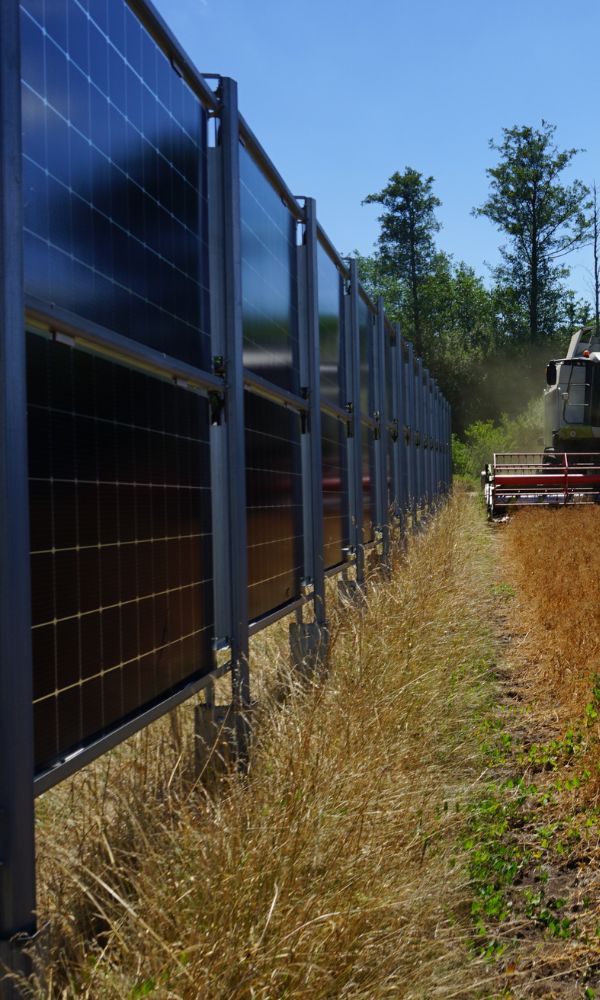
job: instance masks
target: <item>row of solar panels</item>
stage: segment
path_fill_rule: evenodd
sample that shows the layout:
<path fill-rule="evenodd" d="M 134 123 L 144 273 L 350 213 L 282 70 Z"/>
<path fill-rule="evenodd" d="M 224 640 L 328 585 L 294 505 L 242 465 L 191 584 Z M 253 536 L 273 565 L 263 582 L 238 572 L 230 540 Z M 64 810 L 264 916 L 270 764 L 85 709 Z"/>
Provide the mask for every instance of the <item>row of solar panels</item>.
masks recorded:
<path fill-rule="evenodd" d="M 404 341 L 351 280 L 352 272 L 321 233 L 314 250 L 315 285 L 308 293 L 305 205 L 294 202 L 249 132 L 239 125 L 239 170 L 235 191 L 222 191 L 222 100 L 191 69 L 149 6 L 117 0 L 21 0 L 24 256 L 26 302 L 35 773 L 60 775 L 60 762 L 213 670 L 213 647 L 228 625 L 223 603 L 223 508 L 245 519 L 248 621 L 259 627 L 276 613 L 299 605 L 310 593 L 312 557 L 327 571 L 343 567 L 358 549 L 375 543 L 402 511 L 446 488 L 449 478 L 449 408 Z M 213 452 L 227 415 L 231 358 L 220 356 L 218 330 L 233 306 L 215 278 L 223 241 L 223 199 L 232 209 L 239 244 L 244 392 L 244 477 L 241 508 L 222 495 Z M 321 553 L 307 557 L 307 527 L 314 513 L 307 487 L 311 397 L 320 399 Z M 309 385 L 304 359 L 310 308 L 317 315 L 319 364 Z"/>

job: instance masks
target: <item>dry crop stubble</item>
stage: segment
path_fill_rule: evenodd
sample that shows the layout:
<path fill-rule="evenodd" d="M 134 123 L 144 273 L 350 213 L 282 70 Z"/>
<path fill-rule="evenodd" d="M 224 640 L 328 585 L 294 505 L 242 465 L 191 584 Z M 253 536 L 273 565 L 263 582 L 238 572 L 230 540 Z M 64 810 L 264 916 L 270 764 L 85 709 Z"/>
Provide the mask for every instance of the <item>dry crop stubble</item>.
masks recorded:
<path fill-rule="evenodd" d="M 526 509 L 492 530 L 496 571 L 493 589 L 506 640 L 500 671 L 499 700 L 486 719 L 486 753 L 489 769 L 484 795 L 474 805 L 470 839 L 475 915 L 481 947 L 499 974 L 498 995 L 513 1000 L 588 1000 L 600 996 L 600 722 L 600 652 L 598 604 L 600 549 L 594 532 L 600 525 L 598 508 Z"/>
<path fill-rule="evenodd" d="M 519 650 L 529 683 L 536 688 L 536 698 L 546 707 L 551 704 L 561 725 L 579 719 L 590 691 L 590 676 L 600 672 L 600 509 L 591 507 L 524 511 L 513 517 L 503 529 L 503 571 L 514 585 L 518 607 L 521 637 Z"/>
<path fill-rule="evenodd" d="M 32 989 L 36 997 L 131 998 L 266 998 L 403 997 L 409 1000 L 485 995 L 489 969 L 469 957 L 469 887 L 459 843 L 467 805 L 477 791 L 482 763 L 472 720 L 490 698 L 489 577 L 488 533 L 475 500 L 459 492 L 397 560 L 390 578 L 370 580 L 362 610 L 339 604 L 331 612 L 332 641 L 327 678 L 303 687 L 296 684 L 284 702 L 264 692 L 248 776 L 231 774 L 216 794 L 190 783 L 187 753 L 169 725 L 161 724 L 41 800 L 39 832 L 41 921 L 47 921 L 42 958 L 51 972 Z"/>

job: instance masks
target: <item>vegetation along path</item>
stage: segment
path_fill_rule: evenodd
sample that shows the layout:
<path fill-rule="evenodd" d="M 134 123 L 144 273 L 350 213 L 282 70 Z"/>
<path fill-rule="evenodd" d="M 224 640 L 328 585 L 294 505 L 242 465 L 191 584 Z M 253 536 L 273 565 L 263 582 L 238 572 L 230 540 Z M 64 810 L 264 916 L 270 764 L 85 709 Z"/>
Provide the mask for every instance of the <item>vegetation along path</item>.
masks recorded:
<path fill-rule="evenodd" d="M 600 634 L 599 620 L 600 511 L 530 511 L 502 525 L 487 525 L 479 496 L 458 489 L 451 500 L 398 558 L 390 580 L 371 582 L 362 611 L 340 605 L 333 616 L 330 672 L 323 682 L 270 702 L 266 683 L 249 776 L 226 777 L 217 790 L 193 785 L 181 731 L 187 719 L 157 725 L 42 798 L 39 804 L 40 908 L 46 930 L 41 945 L 46 974 L 30 984 L 35 997 L 138 998 L 420 998 L 600 998 L 599 790 Z M 264 656 L 282 671 L 285 655 L 283 629 Z"/>

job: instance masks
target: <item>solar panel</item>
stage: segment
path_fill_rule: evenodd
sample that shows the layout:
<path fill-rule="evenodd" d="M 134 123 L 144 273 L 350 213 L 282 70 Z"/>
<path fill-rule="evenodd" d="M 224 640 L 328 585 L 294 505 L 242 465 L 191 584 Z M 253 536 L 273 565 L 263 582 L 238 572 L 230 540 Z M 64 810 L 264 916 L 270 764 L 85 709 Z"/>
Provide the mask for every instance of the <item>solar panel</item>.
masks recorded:
<path fill-rule="evenodd" d="M 253 394 L 246 392 L 246 477 L 248 532 L 249 598 L 249 617 L 254 620 L 300 596 L 303 556 L 300 435 L 300 417 L 296 412 Z"/>
<path fill-rule="evenodd" d="M 255 373 L 281 387 L 297 393 L 299 388 L 298 371 L 297 295 L 295 238 L 296 222 L 289 211 L 245 148 L 241 146 L 240 151 L 243 325 L 244 331 L 244 365 Z"/>
<path fill-rule="evenodd" d="M 209 458 L 207 401 L 191 390 L 31 332 L 27 336 L 31 563 L 36 767 L 39 771 L 212 667 L 212 575 Z"/>
<path fill-rule="evenodd" d="M 362 477 L 363 525 L 363 543 L 374 541 L 374 524 L 375 508 L 374 485 L 375 481 L 373 435 L 372 428 L 367 424 L 361 422 L 361 455 Z"/>
<path fill-rule="evenodd" d="M 364 299 L 359 296 L 358 303 L 360 362 L 360 406 L 361 418 L 371 417 L 374 409 L 373 396 L 373 358 L 374 315 Z M 368 424 L 361 423 L 361 450 L 363 509 L 363 542 L 371 542 L 374 538 L 375 498 L 374 494 L 375 472 L 374 463 L 373 432 Z"/>
<path fill-rule="evenodd" d="M 344 548 L 348 546 L 347 471 L 346 451 L 347 441 L 347 429 L 345 423 L 322 411 L 321 416 L 322 440 L 322 470 L 324 519 L 323 523 L 324 545 L 324 565 L 326 569 L 338 565 L 344 561 Z"/>
<path fill-rule="evenodd" d="M 341 296 L 342 292 L 341 276 L 336 266 L 322 246 L 318 243 L 317 252 L 318 281 L 319 337 L 320 361 L 320 390 L 322 399 L 333 404 L 344 406 L 347 401 L 344 397 L 342 381 L 343 365 L 343 349 L 341 316 L 342 312 Z"/>
<path fill-rule="evenodd" d="M 374 316 L 366 302 L 359 295 L 358 304 L 359 336 L 360 356 L 360 399 L 361 417 L 370 416 L 374 408 L 373 403 L 373 369 L 372 362 L 374 327 Z"/>
<path fill-rule="evenodd" d="M 23 0 L 21 7 L 25 288 L 30 294 L 199 367 L 206 367 L 210 354 L 208 322 L 206 172 L 206 114 L 204 108 L 123 0 L 96 0 L 92 4 L 75 0 Z"/>

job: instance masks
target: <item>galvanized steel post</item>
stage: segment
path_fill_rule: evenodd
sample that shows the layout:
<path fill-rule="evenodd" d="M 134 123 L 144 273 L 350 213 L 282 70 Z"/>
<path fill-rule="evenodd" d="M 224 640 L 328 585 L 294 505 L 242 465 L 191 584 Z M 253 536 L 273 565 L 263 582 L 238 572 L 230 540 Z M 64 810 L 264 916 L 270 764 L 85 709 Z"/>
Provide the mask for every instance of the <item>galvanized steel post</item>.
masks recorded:
<path fill-rule="evenodd" d="M 385 314 L 382 296 L 378 296 L 373 355 L 374 363 L 374 402 L 375 416 L 378 423 L 378 430 L 374 444 L 375 462 L 375 487 L 376 529 L 380 532 L 382 549 L 381 557 L 387 563 L 389 552 L 389 514 L 387 464 L 387 451 L 389 443 L 388 421 L 386 401 L 385 370 Z"/>
<path fill-rule="evenodd" d="M 430 468 L 430 374 L 427 368 L 423 367 L 423 427 L 424 431 L 423 450 L 424 490 L 424 496 L 425 504 L 429 509 L 432 500 Z"/>
<path fill-rule="evenodd" d="M 357 261 L 352 258 L 349 262 L 350 277 L 349 302 L 347 311 L 346 334 L 346 355 L 351 395 L 347 405 L 351 412 L 351 420 L 352 434 L 349 438 L 349 476 L 351 535 L 351 544 L 355 551 L 356 563 L 356 581 L 359 586 L 364 582 L 365 565 L 364 548 L 362 476 L 362 438 L 360 384 L 360 343 L 358 305 L 358 276 Z"/>
<path fill-rule="evenodd" d="M 392 471 L 393 483 L 394 515 L 398 526 L 402 533 L 404 527 L 405 513 L 404 491 L 405 487 L 405 475 L 403 466 L 404 448 L 404 419 L 403 415 L 404 399 L 404 394 L 402 386 L 402 342 L 398 323 L 395 324 L 390 356 L 392 368 L 392 401 L 393 411 L 391 415 L 395 433 L 395 439 L 392 450 Z"/>
<path fill-rule="evenodd" d="M 3 135 L 0 151 L 0 407 L 0 655 L 0 963 L 14 972 L 26 973 L 28 965 L 21 946 L 35 931 L 35 872 L 33 787 L 34 767 L 28 493 L 27 442 L 27 403 L 23 284 L 23 238 L 21 164 L 21 120 L 19 4 L 14 0 L 5 0 L 0 6 L 0 37 L 3 43 L 0 64 L 0 121 Z M 0 970 L 0 996 L 5 1000 L 21 994 Z"/>
<path fill-rule="evenodd" d="M 308 416 L 302 441 L 304 562 L 306 575 L 313 589 L 314 621 L 306 623 L 299 621 L 289 627 L 292 647 L 300 651 L 301 658 L 310 670 L 317 668 L 325 652 L 327 641 L 327 630 L 325 596 L 322 449 L 320 394 L 320 370 L 317 239 L 317 222 L 315 199 L 306 198 L 304 209 L 304 240 L 298 251 L 299 264 L 300 364 L 300 383 L 309 405 Z"/>
<path fill-rule="evenodd" d="M 424 429 L 423 408 L 423 362 L 421 358 L 417 358 L 416 363 L 415 398 L 416 402 L 415 409 L 418 440 L 417 463 L 417 505 L 421 507 L 425 496 L 424 455 L 424 439 L 425 433 Z"/>
<path fill-rule="evenodd" d="M 406 384 L 406 371 L 407 365 L 405 357 L 405 342 L 400 333 L 400 326 L 396 323 L 397 345 L 397 362 L 399 399 L 398 403 L 399 433 L 398 443 L 399 447 L 400 500 L 402 521 L 402 530 L 406 528 L 406 517 L 409 506 L 409 429 L 408 398 Z"/>
<path fill-rule="evenodd" d="M 211 447 L 215 452 L 213 475 L 222 486 L 221 490 L 213 490 L 215 525 L 215 576 L 224 573 L 227 590 L 223 638 L 231 646 L 232 684 L 232 705 L 236 730 L 237 752 L 242 763 L 248 751 L 250 696 L 248 610 L 248 591 L 243 346 L 239 148 L 239 120 L 236 81 L 224 77 L 219 85 L 220 123 L 218 147 L 214 150 L 215 182 L 213 189 L 219 204 L 211 206 L 217 223 L 210 235 L 218 242 L 212 257 L 216 272 L 211 275 L 211 293 L 216 296 L 218 311 L 213 308 L 213 350 L 224 377 L 224 418 L 221 425 L 213 428 Z M 217 594 L 224 592 L 217 583 Z"/>
<path fill-rule="evenodd" d="M 408 449 L 408 467 L 409 471 L 408 482 L 408 504 L 412 517 L 412 528 L 416 527 L 417 496 L 418 482 L 417 474 L 416 413 L 415 373 L 414 348 L 409 340 L 406 344 L 407 350 L 407 359 L 405 367 L 405 380 L 407 395 L 407 409 L 409 434 Z"/>

